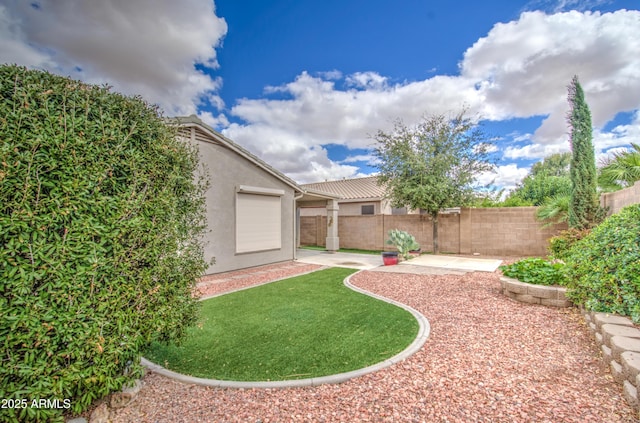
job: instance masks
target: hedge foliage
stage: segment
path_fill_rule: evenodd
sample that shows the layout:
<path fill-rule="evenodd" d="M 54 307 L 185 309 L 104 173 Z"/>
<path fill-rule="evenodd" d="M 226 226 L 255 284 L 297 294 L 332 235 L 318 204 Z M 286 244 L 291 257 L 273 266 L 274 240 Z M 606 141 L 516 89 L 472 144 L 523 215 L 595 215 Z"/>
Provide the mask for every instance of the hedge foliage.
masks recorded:
<path fill-rule="evenodd" d="M 567 256 L 570 280 L 567 294 L 574 303 L 579 304 L 590 310 L 614 313 L 630 316 L 636 323 L 640 322 L 640 203 L 623 209 L 618 213 L 611 216 L 591 231 L 591 233 L 576 243 Z"/>
<path fill-rule="evenodd" d="M 590 233 L 590 229 L 569 229 L 560 232 L 560 234 L 551 238 L 549 245 L 549 251 L 552 257 L 559 260 L 565 260 L 574 245 Z"/>
<path fill-rule="evenodd" d="M 192 286 L 205 270 L 202 241 L 205 226 L 204 193 L 207 187 L 195 148 L 178 141 L 157 110 L 137 97 L 127 97 L 110 91 L 109 87 L 99 87 L 43 72 L 8 65 L 0 66 L 0 347 L 0 398 L 28 400 L 70 400 L 71 408 L 15 408 L 2 410 L 3 420 L 62 420 L 62 412 L 81 412 L 94 400 L 117 390 L 140 374 L 140 352 L 153 341 L 179 340 L 196 315 L 197 303 L 191 295 Z"/>

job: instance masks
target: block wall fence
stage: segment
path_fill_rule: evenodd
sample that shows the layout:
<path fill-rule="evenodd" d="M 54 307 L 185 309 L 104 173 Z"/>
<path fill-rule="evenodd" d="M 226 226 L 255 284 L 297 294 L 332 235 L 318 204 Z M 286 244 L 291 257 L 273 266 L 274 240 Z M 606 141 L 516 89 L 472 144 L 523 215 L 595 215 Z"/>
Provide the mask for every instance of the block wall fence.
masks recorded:
<path fill-rule="evenodd" d="M 628 188 L 614 192 L 608 193 L 603 193 L 600 198 L 601 205 L 604 207 L 609 207 L 609 214 L 614 214 L 618 212 L 626 206 L 640 203 L 640 180 L 632 186 Z"/>
<path fill-rule="evenodd" d="M 536 207 L 512 207 L 508 208 L 462 208 L 459 213 L 440 214 L 438 232 L 440 251 L 444 253 L 493 255 L 508 256 L 546 255 L 549 238 L 566 228 L 565 224 L 544 228 L 535 218 Z M 341 248 L 353 248 L 371 250 L 393 250 L 393 246 L 385 245 L 388 231 L 392 229 L 404 230 L 415 236 L 424 251 L 431 251 L 433 244 L 433 228 L 431 218 L 426 215 L 376 215 L 372 216 L 340 216 L 338 220 L 338 233 Z M 308 216 L 300 218 L 300 245 L 315 245 L 324 246 L 326 234 L 326 216 Z"/>
<path fill-rule="evenodd" d="M 510 207 L 506 208 L 461 208 L 459 213 L 439 214 L 439 237 L 440 251 L 444 253 L 471 254 L 506 256 L 543 256 L 548 254 L 547 250 L 550 238 L 567 228 L 566 224 L 553 225 L 545 228 L 535 217 L 537 207 Z M 427 215 L 385 215 L 379 214 L 371 216 L 340 216 L 338 220 L 338 232 L 341 248 L 351 248 L 371 250 L 392 250 L 393 246 L 385 245 L 388 230 L 401 229 L 415 236 L 424 251 L 432 251 L 432 222 Z M 300 220 L 300 245 L 312 245 L 325 246 L 326 230 L 326 216 L 302 216 Z M 633 186 L 616 192 L 602 194 L 600 200 L 602 206 L 609 207 L 609 214 L 618 213 L 624 206 L 640 203 L 640 181 Z"/>

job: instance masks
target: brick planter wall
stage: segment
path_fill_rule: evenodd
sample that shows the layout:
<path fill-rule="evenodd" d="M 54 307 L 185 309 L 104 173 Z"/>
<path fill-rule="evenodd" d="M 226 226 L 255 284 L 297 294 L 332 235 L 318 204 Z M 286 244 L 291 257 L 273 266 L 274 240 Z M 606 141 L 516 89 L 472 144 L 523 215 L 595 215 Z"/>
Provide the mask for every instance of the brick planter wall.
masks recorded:
<path fill-rule="evenodd" d="M 501 277 L 502 293 L 508 297 L 520 302 L 556 307 L 571 307 L 572 303 L 566 298 L 566 288 L 554 286 L 546 286 L 524 283 L 512 278 L 506 277 Z"/>
<path fill-rule="evenodd" d="M 640 402 L 638 396 L 638 389 L 640 385 L 640 330 L 626 317 L 604 313 L 583 311 L 585 318 L 597 341 L 600 345 L 604 362 L 610 367 L 614 379 L 621 384 L 624 396 L 629 404 L 640 412 Z"/>

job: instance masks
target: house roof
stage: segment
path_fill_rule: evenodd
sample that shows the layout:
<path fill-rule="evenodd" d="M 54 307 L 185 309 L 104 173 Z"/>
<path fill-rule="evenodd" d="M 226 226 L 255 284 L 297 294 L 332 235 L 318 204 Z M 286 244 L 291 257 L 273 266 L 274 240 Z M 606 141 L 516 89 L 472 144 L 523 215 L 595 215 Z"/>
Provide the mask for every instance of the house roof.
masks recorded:
<path fill-rule="evenodd" d="M 256 156 L 227 137 L 216 131 L 205 123 L 195 115 L 191 115 L 186 117 L 176 117 L 169 119 L 170 123 L 176 124 L 183 128 L 196 127 L 213 139 L 246 159 L 292 188 L 297 191 L 304 192 L 304 189 L 294 181 Z"/>
<path fill-rule="evenodd" d="M 372 201 L 383 200 L 385 193 L 384 188 L 378 185 L 376 176 L 351 179 L 346 179 L 306 184 L 302 184 L 301 187 L 306 190 L 311 190 L 335 195 L 346 201 Z"/>
<path fill-rule="evenodd" d="M 295 190 L 303 194 L 301 200 L 305 201 L 321 199 L 335 199 L 339 197 L 334 194 L 326 192 L 316 192 L 312 189 L 308 189 L 304 188 L 291 179 L 230 139 L 215 130 L 205 123 L 195 115 L 183 117 L 176 117 L 168 119 L 169 123 L 179 126 L 181 128 L 189 128 L 194 127 L 209 137 L 205 141 L 209 142 L 213 141 L 221 144 L 228 148 L 281 181 Z M 196 140 L 202 140 L 196 132 Z"/>

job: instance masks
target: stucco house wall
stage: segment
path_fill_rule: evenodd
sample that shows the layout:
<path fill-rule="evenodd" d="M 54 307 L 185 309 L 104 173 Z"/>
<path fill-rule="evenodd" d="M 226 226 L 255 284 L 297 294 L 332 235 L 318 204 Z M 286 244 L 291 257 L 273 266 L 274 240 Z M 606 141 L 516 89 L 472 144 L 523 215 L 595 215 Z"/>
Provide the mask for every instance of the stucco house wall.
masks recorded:
<path fill-rule="evenodd" d="M 206 193 L 206 209 L 208 230 L 204 252 L 207 260 L 214 258 L 216 262 L 207 269 L 207 274 L 217 273 L 278 262 L 293 260 L 295 255 L 295 197 L 298 193 L 294 183 L 240 147 L 205 125 L 194 116 L 187 118 L 178 118 L 181 138 L 197 146 L 199 150 L 201 163 L 206 167 L 210 183 L 210 187 Z M 283 192 L 280 196 L 281 214 L 280 218 L 281 242 L 280 248 L 273 248 L 262 251 L 237 252 L 238 191 L 243 187 L 257 188 L 266 192 L 273 191 Z"/>

